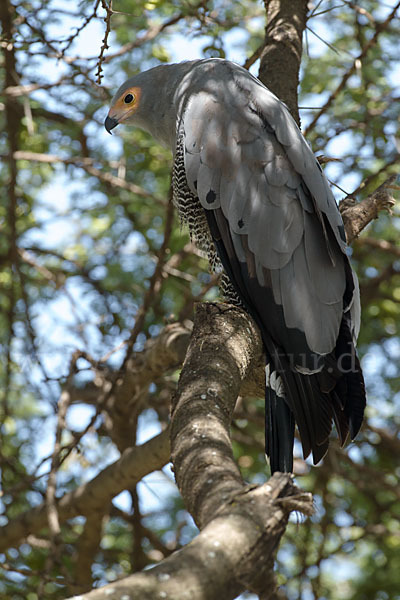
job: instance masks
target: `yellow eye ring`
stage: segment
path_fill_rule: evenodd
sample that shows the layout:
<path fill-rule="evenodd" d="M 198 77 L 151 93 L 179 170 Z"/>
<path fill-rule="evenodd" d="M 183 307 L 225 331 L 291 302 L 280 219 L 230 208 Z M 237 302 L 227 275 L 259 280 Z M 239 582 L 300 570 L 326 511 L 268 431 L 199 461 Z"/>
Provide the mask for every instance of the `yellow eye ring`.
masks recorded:
<path fill-rule="evenodd" d="M 129 93 L 124 97 L 124 101 L 127 105 L 128 104 L 132 103 L 135 99 L 135 96 L 133 94 Z"/>

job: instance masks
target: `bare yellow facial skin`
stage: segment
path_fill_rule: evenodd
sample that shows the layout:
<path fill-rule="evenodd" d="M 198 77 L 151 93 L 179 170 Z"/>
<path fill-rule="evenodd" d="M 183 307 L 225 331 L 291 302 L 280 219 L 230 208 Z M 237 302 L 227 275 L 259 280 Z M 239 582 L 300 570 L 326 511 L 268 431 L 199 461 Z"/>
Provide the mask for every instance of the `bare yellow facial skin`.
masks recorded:
<path fill-rule="evenodd" d="M 141 88 L 137 87 L 133 87 L 126 89 L 110 109 L 108 115 L 112 119 L 114 119 L 120 123 L 124 121 L 137 110 L 140 102 Z"/>

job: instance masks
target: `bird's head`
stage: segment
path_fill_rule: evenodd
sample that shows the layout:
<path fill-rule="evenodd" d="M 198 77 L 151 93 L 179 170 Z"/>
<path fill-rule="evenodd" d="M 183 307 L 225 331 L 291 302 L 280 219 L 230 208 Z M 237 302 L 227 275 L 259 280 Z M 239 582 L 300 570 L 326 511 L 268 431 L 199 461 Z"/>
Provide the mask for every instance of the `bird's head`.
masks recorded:
<path fill-rule="evenodd" d="M 169 70 L 167 65 L 162 65 L 138 74 L 129 79 L 119 88 L 112 101 L 110 109 L 104 123 L 106 129 L 109 133 L 120 123 L 134 125 L 148 132 L 158 140 L 168 146 L 172 143 L 176 114 L 174 110 L 169 111 L 165 108 L 171 105 L 171 100 L 174 90 L 168 77 Z"/>
<path fill-rule="evenodd" d="M 190 84 L 190 79 L 186 85 L 181 85 L 184 78 L 198 61 L 190 61 L 190 62 L 167 65 L 163 64 L 146 71 L 137 74 L 126 81 L 119 89 L 112 100 L 111 107 L 105 120 L 105 128 L 110 133 L 119 123 L 132 124 L 148 132 L 165 146 L 174 149 L 175 141 L 177 116 L 181 110 L 182 100 L 182 94 L 187 96 L 187 89 Z"/>
<path fill-rule="evenodd" d="M 107 131 L 111 134 L 111 130 L 116 127 L 119 123 L 132 121 L 135 114 L 139 109 L 141 101 L 142 89 L 140 86 L 130 84 L 131 80 L 127 80 L 119 89 L 112 101 L 111 107 L 105 120 L 104 124 Z"/>

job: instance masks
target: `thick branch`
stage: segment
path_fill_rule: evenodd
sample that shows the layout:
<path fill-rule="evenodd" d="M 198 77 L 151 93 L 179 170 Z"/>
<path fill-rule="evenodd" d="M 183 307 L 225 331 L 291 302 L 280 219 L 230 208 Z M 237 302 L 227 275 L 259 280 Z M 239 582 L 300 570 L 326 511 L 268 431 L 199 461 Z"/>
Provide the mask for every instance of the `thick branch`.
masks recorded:
<path fill-rule="evenodd" d="M 156 338 L 152 338 L 147 341 L 142 352 L 135 352 L 129 360 L 124 375 L 118 388 L 113 409 L 113 417 L 116 409 L 121 420 L 134 410 L 134 405 L 138 398 L 144 396 L 149 385 L 171 369 L 177 368 L 183 363 L 189 343 L 193 323 L 189 320 L 168 324 Z M 108 369 L 96 372 L 95 381 L 87 384 L 82 388 L 70 386 L 69 391 L 72 403 L 82 402 L 98 406 L 99 394 L 106 394 L 116 373 Z M 258 358 L 256 367 L 248 372 L 241 384 L 240 396 L 260 397 L 264 396 L 265 374 L 265 361 L 262 351 Z"/>
<path fill-rule="evenodd" d="M 243 484 L 238 467 L 233 458 L 229 434 L 230 423 L 242 381 L 252 364 L 262 351 L 262 344 L 258 329 L 249 315 L 240 310 L 228 305 L 199 304 L 196 313 L 194 329 L 172 408 L 171 437 L 171 452 L 177 483 L 186 505 L 199 527 L 204 526 L 229 495 L 242 490 Z"/>
<path fill-rule="evenodd" d="M 189 342 L 193 322 L 187 320 L 183 322 L 177 322 L 166 325 L 157 337 L 151 338 L 146 342 L 143 351 L 133 353 L 128 362 L 121 384 L 118 388 L 118 394 L 115 402 L 128 413 L 132 408 L 132 398 L 138 394 L 142 395 L 149 385 L 158 379 L 165 373 L 174 368 L 178 368 L 183 362 Z M 98 401 L 99 391 L 105 393 L 110 386 L 110 383 L 115 376 L 115 372 L 110 369 L 106 369 L 96 373 L 95 381 L 89 383 L 83 388 L 70 387 L 69 391 L 73 402 L 83 402 L 95 405 Z M 111 353 L 102 358 L 102 362 L 106 362 Z"/>
<path fill-rule="evenodd" d="M 157 380 L 162 374 L 171 369 L 179 367 L 183 363 L 191 332 L 191 321 L 186 321 L 182 323 L 174 323 L 166 326 L 157 338 L 149 340 L 143 352 L 135 353 L 128 359 L 125 371 L 120 383 L 116 387 L 113 397 L 109 400 L 107 405 L 112 413 L 113 418 L 126 419 L 132 410 L 136 398 L 143 395 L 143 391 L 153 382 Z"/>
<path fill-rule="evenodd" d="M 286 103 L 292 115 L 299 125 L 298 96 L 299 73 L 302 51 L 302 35 L 306 26 L 307 0 L 265 0 L 265 6 L 267 17 L 265 47 L 261 55 L 259 77 L 262 82 L 283 101 Z"/>
<path fill-rule="evenodd" d="M 176 552 L 152 569 L 126 578 L 83 596 L 81 600 L 121 600 L 126 597 L 143 600 L 162 598 L 205 600 L 232 600 L 245 588 L 252 589 L 267 599 L 274 597 L 273 570 L 273 557 L 280 539 L 285 529 L 290 510 L 299 510 L 308 514 L 312 511 L 311 495 L 303 493 L 294 486 L 291 476 L 286 474 L 276 474 L 263 486 L 245 486 L 233 458 L 228 430 L 237 395 L 242 381 L 261 353 L 261 341 L 257 328 L 250 317 L 239 309 L 225 305 L 200 304 L 197 310 L 193 334 L 181 376 L 173 408 L 171 436 L 176 477 L 185 501 L 197 522 L 204 528 L 197 538 L 182 550 Z"/>
<path fill-rule="evenodd" d="M 244 587 L 249 587 L 247 580 L 249 575 L 255 573 L 257 581 L 252 581 L 252 588 L 265 588 L 263 599 L 273 599 L 274 593 L 271 577 L 273 564 L 271 560 L 286 524 L 290 510 L 298 510 L 309 514 L 312 510 L 311 495 L 297 489 L 289 475 L 276 473 L 267 484 L 251 489 L 243 487 L 241 492 L 232 499 L 190 544 L 176 552 L 153 568 L 133 575 L 80 596 L 80 600 L 153 600 L 157 598 L 170 598 L 174 600 L 230 600 L 236 597 Z"/>
<path fill-rule="evenodd" d="M 242 310 L 224 305 L 200 304 L 197 309 L 194 328 L 172 409 L 171 436 L 171 452 L 177 483 L 187 508 L 201 529 L 221 511 L 230 517 L 247 493 L 232 453 L 229 430 L 233 412 L 242 382 L 257 363 L 262 350 L 262 343 L 258 329 L 249 315 Z M 271 569 L 273 552 L 287 524 L 284 519 L 279 533 L 271 546 L 271 540 L 261 535 L 257 543 L 261 546 L 252 555 L 253 567 L 247 561 L 237 564 L 234 570 L 237 578 L 244 586 L 259 593 L 271 589 L 272 574 Z M 246 537 L 254 528 L 255 508 L 244 502 L 239 511 L 243 520 L 241 532 Z M 260 569 L 254 569 L 254 564 L 261 556 L 265 559 L 261 583 L 251 578 L 260 575 Z M 264 531 L 264 525 L 259 521 L 260 531 Z"/>

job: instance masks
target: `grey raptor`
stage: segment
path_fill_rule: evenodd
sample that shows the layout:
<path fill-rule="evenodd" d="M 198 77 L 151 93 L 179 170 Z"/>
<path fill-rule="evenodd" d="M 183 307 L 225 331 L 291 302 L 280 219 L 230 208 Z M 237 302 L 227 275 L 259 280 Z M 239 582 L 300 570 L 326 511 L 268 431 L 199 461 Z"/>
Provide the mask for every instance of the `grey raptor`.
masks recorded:
<path fill-rule="evenodd" d="M 173 196 L 181 218 L 188 224 L 191 237 L 208 256 L 213 270 L 223 270 L 222 288 L 228 300 L 241 305 L 252 315 L 260 328 L 266 353 L 266 449 L 272 471 L 292 471 L 295 422 L 299 431 L 304 457 L 312 453 L 315 465 L 327 452 L 333 420 L 342 445 L 350 432 L 352 440 L 360 430 L 365 406 L 364 380 L 355 347 L 360 321 L 359 287 L 346 253 L 346 239 L 342 220 L 325 175 L 285 105 L 258 80 L 240 66 L 223 59 L 205 59 L 154 67 L 127 80 L 116 93 L 104 125 L 109 132 L 120 123 L 130 123 L 147 131 L 174 153 Z"/>

